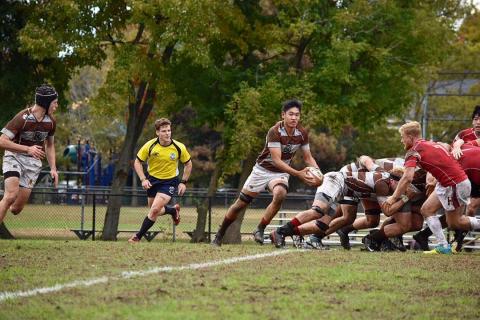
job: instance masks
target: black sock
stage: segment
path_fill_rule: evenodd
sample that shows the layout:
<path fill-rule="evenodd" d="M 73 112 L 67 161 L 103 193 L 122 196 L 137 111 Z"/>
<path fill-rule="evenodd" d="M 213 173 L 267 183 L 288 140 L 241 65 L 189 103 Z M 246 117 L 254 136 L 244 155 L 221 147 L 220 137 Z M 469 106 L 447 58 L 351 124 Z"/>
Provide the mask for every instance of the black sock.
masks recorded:
<path fill-rule="evenodd" d="M 375 240 L 376 242 L 380 243 L 387 238 L 385 234 L 383 229 L 381 229 L 374 232 L 371 235 L 371 239 Z"/>
<path fill-rule="evenodd" d="M 341 229 L 342 232 L 348 235 L 350 232 L 356 230 L 353 226 L 353 224 L 349 225 L 348 225 L 342 228 Z"/>
<path fill-rule="evenodd" d="M 446 219 L 446 215 L 445 214 L 439 217 L 439 218 L 442 228 L 447 228 L 448 226 Z"/>
<path fill-rule="evenodd" d="M 136 235 L 138 239 L 141 239 L 150 228 L 154 225 L 155 221 L 150 220 L 147 215 L 144 220 L 141 227 L 139 232 Z"/>
<path fill-rule="evenodd" d="M 222 239 L 225 234 L 227 229 L 235 220 L 236 219 L 231 219 L 225 216 L 221 226 L 220 227 L 217 233 L 217 235 L 221 237 Z"/>
<path fill-rule="evenodd" d="M 294 229 L 294 225 L 290 222 L 289 222 L 282 226 L 283 227 L 278 228 L 278 232 L 284 236 L 289 236 L 294 235 L 295 231 Z"/>
<path fill-rule="evenodd" d="M 173 216 L 176 214 L 176 210 L 175 207 L 169 206 L 164 206 L 165 214 L 167 214 Z"/>
<path fill-rule="evenodd" d="M 426 228 L 418 232 L 418 234 L 426 238 L 427 238 L 434 234 L 433 233 L 430 229 L 431 228 L 427 227 Z"/>

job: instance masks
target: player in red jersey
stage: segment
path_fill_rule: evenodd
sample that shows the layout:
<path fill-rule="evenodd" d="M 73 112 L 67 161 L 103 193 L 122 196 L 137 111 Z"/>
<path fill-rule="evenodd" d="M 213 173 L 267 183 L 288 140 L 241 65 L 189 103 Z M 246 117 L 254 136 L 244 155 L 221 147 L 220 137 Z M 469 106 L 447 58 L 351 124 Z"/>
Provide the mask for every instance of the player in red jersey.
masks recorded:
<path fill-rule="evenodd" d="M 452 152 L 454 158 L 458 160 L 462 154 L 461 146 L 465 143 L 470 142 L 479 144 L 476 140 L 480 139 L 480 105 L 477 105 L 474 109 L 472 113 L 472 128 L 465 129 L 459 132 L 454 139 L 452 146 L 453 147 Z"/>
<path fill-rule="evenodd" d="M 446 149 L 440 144 L 422 139 L 420 137 L 421 131 L 421 127 L 418 122 L 414 121 L 401 126 L 399 130 L 401 137 L 401 141 L 407 151 L 405 158 L 405 172 L 399 182 L 399 184 L 392 196 L 387 199 L 386 204 L 390 205 L 396 202 L 405 192 L 408 185 L 412 182 L 416 166 L 422 168 L 431 174 L 437 181 L 435 189 L 430 195 L 422 206 L 421 212 L 430 228 L 438 241 L 438 246 L 430 253 L 439 253 L 448 254 L 452 253 L 451 247 L 448 243 L 443 232 L 441 224 L 436 214 L 437 210 L 443 207 L 446 213 L 448 226 L 453 229 L 466 230 L 480 229 L 480 220 L 470 217 L 470 219 L 462 215 L 465 206 L 470 195 L 471 187 L 470 181 L 460 165 Z"/>

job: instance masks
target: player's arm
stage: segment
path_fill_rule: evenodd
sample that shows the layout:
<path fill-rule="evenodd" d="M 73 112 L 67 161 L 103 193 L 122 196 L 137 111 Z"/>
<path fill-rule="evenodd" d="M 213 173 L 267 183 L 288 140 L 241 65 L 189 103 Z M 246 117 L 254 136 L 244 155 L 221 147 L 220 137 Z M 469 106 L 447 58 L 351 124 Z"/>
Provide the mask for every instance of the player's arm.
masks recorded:
<path fill-rule="evenodd" d="M 281 160 L 281 148 L 272 147 L 268 147 L 272 158 L 273 163 L 276 167 L 282 171 L 291 175 L 299 178 L 307 184 L 314 187 L 315 183 L 314 177 L 307 176 L 306 173 L 307 171 L 306 167 L 303 171 L 298 171 L 293 168 Z"/>
<path fill-rule="evenodd" d="M 377 197 L 378 201 L 379 204 L 384 214 L 389 217 L 396 213 L 403 207 L 406 202 L 408 202 L 408 197 L 405 196 L 397 200 L 392 204 L 391 205 L 387 204 L 386 199 L 387 201 L 387 197 Z"/>
<path fill-rule="evenodd" d="M 49 163 L 50 169 L 50 173 L 52 177 L 54 183 L 54 187 L 56 188 L 58 184 L 58 174 L 56 164 L 56 158 L 54 140 L 54 136 L 48 136 L 45 142 L 45 147 L 47 162 Z"/>
<path fill-rule="evenodd" d="M 2 134 L 0 137 L 0 148 L 6 150 L 13 152 L 22 153 L 26 153 L 33 157 L 37 159 L 43 159 L 45 156 L 45 152 L 43 151 L 41 146 L 34 145 L 32 146 L 27 146 L 18 144 L 12 141 L 10 137 L 9 138 L 6 134 Z"/>
<path fill-rule="evenodd" d="M 452 151 L 451 152 L 454 158 L 458 160 L 459 159 L 460 159 L 463 154 L 463 153 L 461 149 L 462 145 L 465 143 L 463 139 L 458 139 L 453 143 L 452 147 Z"/>
<path fill-rule="evenodd" d="M 360 155 L 359 161 L 360 165 L 364 167 L 369 171 L 376 171 L 379 166 L 375 164 L 374 160 L 370 157 L 366 155 L 362 155 L 361 157 Z"/>
<path fill-rule="evenodd" d="M 312 155 L 309 147 L 307 146 L 303 146 L 305 147 L 302 147 L 303 152 L 303 156 L 305 163 L 309 166 L 316 167 L 314 168 L 319 168 L 319 167 L 316 161 Z"/>
<path fill-rule="evenodd" d="M 398 183 L 397 187 L 394 192 L 386 201 L 389 205 L 393 205 L 405 192 L 413 180 L 414 175 L 415 171 L 415 167 L 406 167 L 404 173 Z"/>
<path fill-rule="evenodd" d="M 150 182 L 147 178 L 144 172 L 142 161 L 137 157 L 134 162 L 134 169 L 138 176 L 141 181 L 142 186 L 144 189 L 148 189 L 151 187 L 151 183 Z"/>
<path fill-rule="evenodd" d="M 193 167 L 191 159 L 184 163 L 184 166 L 182 178 L 180 183 L 178 187 L 178 193 L 180 196 L 183 195 L 186 190 L 186 184 L 189 178 Z"/>

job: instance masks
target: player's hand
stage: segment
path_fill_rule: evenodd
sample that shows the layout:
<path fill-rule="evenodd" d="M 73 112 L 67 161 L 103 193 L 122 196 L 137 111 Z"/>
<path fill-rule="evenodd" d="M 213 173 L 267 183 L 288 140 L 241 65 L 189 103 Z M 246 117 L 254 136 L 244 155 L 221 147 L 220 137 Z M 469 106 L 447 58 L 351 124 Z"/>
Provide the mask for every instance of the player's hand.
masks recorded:
<path fill-rule="evenodd" d="M 180 183 L 178 186 L 178 195 L 181 196 L 185 193 L 186 189 L 186 185 L 184 183 Z"/>
<path fill-rule="evenodd" d="M 45 152 L 42 147 L 37 145 L 33 145 L 33 146 L 28 147 L 27 153 L 31 156 L 35 158 L 40 160 L 44 158 L 45 156 Z"/>
<path fill-rule="evenodd" d="M 309 174 L 308 173 L 308 168 L 304 168 L 303 170 L 299 171 L 300 173 L 298 176 L 304 183 L 310 186 L 315 187 L 317 186 L 317 183 L 315 177 Z"/>
<path fill-rule="evenodd" d="M 147 179 L 146 179 L 142 181 L 142 185 L 143 189 L 147 190 L 152 187 L 152 186 L 149 180 Z"/>
<path fill-rule="evenodd" d="M 392 196 L 389 196 L 385 202 L 385 205 L 391 206 L 393 204 L 398 200 Z"/>
<path fill-rule="evenodd" d="M 58 184 L 58 179 L 59 179 L 57 170 L 56 169 L 52 169 L 50 172 L 50 174 L 53 180 L 54 188 L 57 188 Z"/>
<path fill-rule="evenodd" d="M 463 154 L 463 153 L 460 148 L 461 147 L 455 147 L 452 149 L 452 153 L 453 157 L 457 160 L 460 159 Z"/>

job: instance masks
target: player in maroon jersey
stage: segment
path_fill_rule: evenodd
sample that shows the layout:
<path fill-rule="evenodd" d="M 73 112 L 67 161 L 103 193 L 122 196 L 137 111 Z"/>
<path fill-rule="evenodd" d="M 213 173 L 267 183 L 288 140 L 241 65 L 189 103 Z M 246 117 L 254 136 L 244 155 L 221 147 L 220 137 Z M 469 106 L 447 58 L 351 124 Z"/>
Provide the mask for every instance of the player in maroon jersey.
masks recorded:
<path fill-rule="evenodd" d="M 302 105 L 299 100 L 289 100 L 282 105 L 282 121 L 278 122 L 268 131 L 264 148 L 260 154 L 250 175 L 247 179 L 240 193 L 239 197 L 229 208 L 220 227 L 211 245 L 220 246 L 227 229 L 235 220 L 240 212 L 262 191 L 268 190 L 273 194 L 273 198 L 253 235 L 256 242 L 263 244 L 265 228 L 278 211 L 287 194 L 289 175 L 296 176 L 308 185 L 317 186 L 316 178 L 309 174 L 307 167 L 299 172 L 290 166 L 291 161 L 297 150 L 302 149 L 305 164 L 318 168 L 317 164 L 310 151 L 307 131 L 299 123 Z"/>
<path fill-rule="evenodd" d="M 452 148 L 452 153 L 455 159 L 459 159 L 462 154 L 461 146 L 465 143 L 469 142 L 478 143 L 473 141 L 480 139 L 480 105 L 476 105 L 472 113 L 472 127 L 461 131 L 456 135 L 452 144 L 453 150 Z"/>
<path fill-rule="evenodd" d="M 51 174 L 55 187 L 58 182 L 58 177 L 55 158 L 54 136 L 56 125 L 53 115 L 58 106 L 58 94 L 52 86 L 42 85 L 35 90 L 35 106 L 20 111 L 1 131 L 0 142 L 0 148 L 5 150 L 2 169 L 5 181 L 5 190 L 3 198 L 0 202 L 0 224 L 9 209 L 14 214 L 20 213 L 27 202 L 41 169 L 42 163 L 41 159 L 46 157 L 51 169 Z"/>
<path fill-rule="evenodd" d="M 330 172 L 324 175 L 324 182 L 317 190 L 313 204 L 311 209 L 297 214 L 293 219 L 283 226 L 273 231 L 270 236 L 273 244 L 278 248 L 283 247 L 285 236 L 315 234 L 321 237 L 325 236 L 328 231 L 333 232 L 333 230 L 329 230 L 329 225 L 336 211 L 336 207 L 340 200 L 346 198 L 351 199 L 349 204 L 354 212 L 360 199 L 368 199 L 381 202 L 378 204 L 382 205 L 382 201 L 386 200 L 388 195 L 392 194 L 396 186 L 397 181 L 391 177 L 389 173 L 383 172 Z M 392 213 L 400 210 L 409 199 L 402 198 L 388 208 Z"/>
<path fill-rule="evenodd" d="M 407 152 L 405 158 L 405 172 L 399 182 L 398 186 L 392 196 L 387 199 L 386 204 L 387 206 L 395 203 L 405 192 L 408 186 L 412 181 L 417 166 L 429 172 L 437 181 L 435 192 L 432 192 L 422 206 L 421 212 L 430 228 L 438 241 L 438 246 L 430 253 L 439 253 L 448 254 L 452 253 L 451 247 L 448 243 L 443 232 L 439 219 L 436 215 L 437 210 L 443 207 L 446 213 L 448 226 L 453 229 L 466 230 L 472 230 L 480 228 L 480 221 L 475 218 L 463 216 L 463 210 L 470 195 L 471 185 L 469 180 L 459 163 L 453 157 L 443 146 L 437 143 L 420 139 L 421 127 L 418 122 L 414 121 L 401 126 L 399 130 L 401 137 L 401 141 L 404 145 Z"/>

